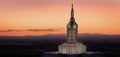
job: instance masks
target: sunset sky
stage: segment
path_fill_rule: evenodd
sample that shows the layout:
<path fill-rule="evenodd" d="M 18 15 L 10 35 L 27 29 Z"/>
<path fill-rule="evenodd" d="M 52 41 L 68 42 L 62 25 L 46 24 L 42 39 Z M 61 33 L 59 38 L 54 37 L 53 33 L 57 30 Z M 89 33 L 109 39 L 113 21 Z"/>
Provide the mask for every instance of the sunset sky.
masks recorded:
<path fill-rule="evenodd" d="M 66 32 L 66 26 L 69 21 L 70 17 L 71 5 L 71 3 L 74 3 L 75 18 L 77 23 L 79 26 L 79 33 L 90 33 L 95 34 L 93 33 L 108 34 L 115 34 L 120 35 L 120 0 L 0 0 L 0 36 L 16 36 L 33 35 L 37 35 L 54 34 L 65 34 Z"/>

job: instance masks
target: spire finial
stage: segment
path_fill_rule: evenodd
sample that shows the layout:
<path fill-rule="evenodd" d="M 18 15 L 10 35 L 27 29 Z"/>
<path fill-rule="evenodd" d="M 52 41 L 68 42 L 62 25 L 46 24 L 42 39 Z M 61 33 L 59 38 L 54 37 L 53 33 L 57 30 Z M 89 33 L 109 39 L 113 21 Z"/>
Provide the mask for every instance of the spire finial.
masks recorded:
<path fill-rule="evenodd" d="M 72 9 L 73 7 L 73 2 L 72 4 Z"/>
<path fill-rule="evenodd" d="M 73 3 L 72 4 L 71 14 L 71 18 L 74 18 L 74 14 Z"/>

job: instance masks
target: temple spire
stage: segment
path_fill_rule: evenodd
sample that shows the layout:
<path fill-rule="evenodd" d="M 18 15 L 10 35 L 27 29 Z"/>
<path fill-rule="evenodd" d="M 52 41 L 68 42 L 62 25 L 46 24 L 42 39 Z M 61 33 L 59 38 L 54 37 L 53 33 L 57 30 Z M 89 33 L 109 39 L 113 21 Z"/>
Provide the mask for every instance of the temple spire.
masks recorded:
<path fill-rule="evenodd" d="M 72 5 L 71 14 L 71 18 L 74 18 L 74 14 L 73 3 Z"/>

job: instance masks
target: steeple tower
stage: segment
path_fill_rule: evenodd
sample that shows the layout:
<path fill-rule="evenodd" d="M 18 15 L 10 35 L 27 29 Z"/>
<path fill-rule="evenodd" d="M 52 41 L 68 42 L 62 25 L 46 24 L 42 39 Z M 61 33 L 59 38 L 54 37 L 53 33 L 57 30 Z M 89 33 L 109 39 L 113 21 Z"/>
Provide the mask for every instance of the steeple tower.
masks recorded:
<path fill-rule="evenodd" d="M 75 23 L 74 12 L 73 5 L 72 3 L 71 16 L 70 21 L 67 25 L 67 42 L 69 43 L 73 43 L 77 42 L 78 30 L 78 26 L 76 22 Z"/>
<path fill-rule="evenodd" d="M 64 54 L 71 54 L 69 55 L 74 54 L 81 54 L 86 52 L 86 44 L 85 46 L 82 42 L 78 42 L 77 38 L 78 40 L 78 25 L 75 21 L 74 14 L 73 4 L 70 6 L 72 7 L 71 10 L 71 15 L 70 20 L 67 25 L 67 42 L 63 43 L 64 44 L 59 45 L 59 53 Z"/>

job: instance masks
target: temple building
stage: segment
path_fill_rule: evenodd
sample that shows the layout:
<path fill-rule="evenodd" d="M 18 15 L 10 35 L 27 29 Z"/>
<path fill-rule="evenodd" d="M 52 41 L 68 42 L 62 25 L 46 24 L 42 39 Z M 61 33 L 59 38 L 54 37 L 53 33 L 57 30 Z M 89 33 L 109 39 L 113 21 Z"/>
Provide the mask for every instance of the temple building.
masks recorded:
<path fill-rule="evenodd" d="M 58 46 L 58 52 L 62 54 L 81 54 L 86 52 L 86 44 L 85 46 L 82 42 L 78 42 L 77 37 L 78 39 L 78 25 L 75 21 L 74 14 L 73 4 L 72 3 L 71 16 L 69 23 L 67 25 L 67 42 L 64 43 Z"/>
<path fill-rule="evenodd" d="M 66 42 L 65 42 L 58 46 L 58 51 L 54 52 L 50 51 L 52 52 L 43 52 L 45 53 L 41 54 L 41 57 L 104 57 L 102 53 L 98 52 L 87 52 L 86 48 L 87 50 L 86 46 L 86 44 L 85 46 L 82 42 L 78 42 L 78 25 L 75 21 L 74 14 L 73 4 L 72 3 L 71 16 L 69 23 L 67 25 L 67 37 Z"/>

